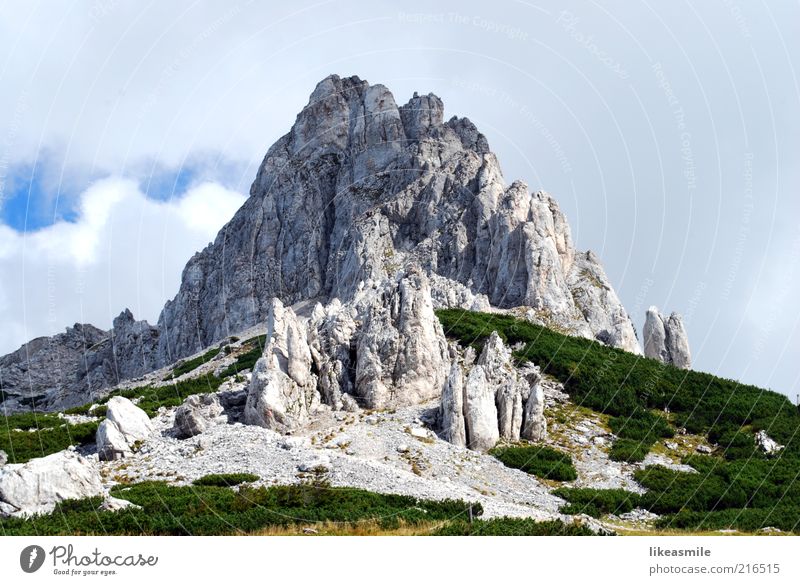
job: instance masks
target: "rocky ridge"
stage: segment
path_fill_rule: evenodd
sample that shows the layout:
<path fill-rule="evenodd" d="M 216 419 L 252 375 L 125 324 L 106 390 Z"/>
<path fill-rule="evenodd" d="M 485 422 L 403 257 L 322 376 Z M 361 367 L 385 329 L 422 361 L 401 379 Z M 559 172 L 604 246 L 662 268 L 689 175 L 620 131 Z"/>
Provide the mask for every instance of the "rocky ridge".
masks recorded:
<path fill-rule="evenodd" d="M 275 400 L 292 402 L 300 418 L 319 401 L 345 409 L 407 404 L 438 397 L 451 368 L 446 343 L 432 309 L 455 306 L 478 310 L 523 309 L 530 320 L 640 354 L 634 327 L 594 253 L 575 250 L 567 221 L 550 194 L 530 191 L 520 180 L 507 185 L 486 139 L 467 118 L 444 119 L 442 101 L 434 95 L 416 96 L 400 107 L 387 87 L 332 75 L 319 83 L 290 130 L 269 149 L 252 186 L 250 197 L 214 241 L 186 263 L 178 295 L 166 304 L 156 326 L 137 320 L 126 309 L 108 333 L 84 324 L 57 336 L 36 340 L 0 360 L 0 381 L 7 410 L 24 409 L 35 395 L 39 407 L 57 409 L 85 402 L 103 389 L 142 376 L 269 319 L 277 303 L 302 307 L 292 334 L 301 345 L 281 349 L 259 367 L 246 416 L 272 427 L 281 424 L 270 414 Z M 314 375 L 298 372 L 312 363 Z M 469 387 L 481 383 L 477 372 Z"/>

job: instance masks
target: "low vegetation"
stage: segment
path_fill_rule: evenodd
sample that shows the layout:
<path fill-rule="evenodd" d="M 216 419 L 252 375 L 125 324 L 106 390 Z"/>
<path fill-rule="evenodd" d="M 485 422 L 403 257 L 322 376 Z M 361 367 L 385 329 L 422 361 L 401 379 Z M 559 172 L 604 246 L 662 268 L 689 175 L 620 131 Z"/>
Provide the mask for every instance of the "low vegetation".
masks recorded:
<path fill-rule="evenodd" d="M 234 363 L 223 370 L 220 375 L 221 378 L 237 375 L 245 370 L 253 368 L 257 360 L 263 355 L 263 351 L 266 340 L 266 335 L 262 335 L 247 340 L 242 344 L 247 350 L 239 355 Z"/>
<path fill-rule="evenodd" d="M 202 477 L 194 481 L 192 485 L 203 486 L 230 487 L 244 483 L 251 483 L 260 480 L 258 475 L 247 473 L 229 473 L 225 474 L 213 474 Z"/>
<path fill-rule="evenodd" d="M 506 466 L 522 470 L 541 478 L 559 481 L 571 481 L 578 477 L 569 455 L 551 448 L 537 445 L 514 445 L 512 446 L 499 446 L 488 452 L 501 461 Z"/>
<path fill-rule="evenodd" d="M 194 370 L 198 367 L 214 359 L 222 351 L 218 348 L 213 348 L 199 356 L 183 362 L 178 366 L 173 369 L 167 379 L 176 378 L 186 373 L 188 373 Z"/>
<path fill-rule="evenodd" d="M 621 489 L 568 488 L 564 487 L 554 490 L 554 494 L 569 502 L 559 510 L 565 514 L 586 514 L 593 517 L 598 518 L 608 514 L 621 514 L 629 512 L 639 506 L 640 496 L 636 493 Z"/>
<path fill-rule="evenodd" d="M 39 413 L 29 413 L 42 417 L 47 423 L 38 427 L 28 427 L 27 431 L 14 426 L 13 419 L 21 415 L 11 415 L 0 423 L 0 450 L 7 452 L 9 463 L 24 463 L 36 457 L 42 457 L 62 450 L 72 445 L 76 446 L 94 442 L 98 421 L 71 425 L 59 419 L 60 424 L 56 426 L 49 424 L 52 415 L 43 415 Z"/>
<path fill-rule="evenodd" d="M 344 528 L 357 527 L 360 522 L 376 524 L 383 530 L 439 522 L 448 523 L 467 518 L 470 506 L 475 516 L 482 514 L 482 506 L 457 500 L 436 501 L 422 500 L 407 496 L 379 494 L 358 489 L 332 487 L 322 484 L 309 484 L 255 488 L 243 486 L 236 490 L 226 487 L 204 486 L 172 486 L 159 482 L 145 482 L 129 486 L 112 488 L 112 495 L 139 505 L 141 509 L 128 508 L 117 512 L 99 512 L 100 498 L 63 502 L 51 514 L 28 519 L 0 519 L 0 534 L 10 535 L 109 534 L 180 535 L 218 535 L 252 533 L 272 527 L 292 526 L 300 524 L 311 526 L 317 523 L 338 523 Z"/>
<path fill-rule="evenodd" d="M 664 417 L 641 407 L 636 409 L 626 416 L 614 416 L 609 419 L 609 425 L 612 431 L 618 438 L 612 446 L 610 453 L 610 458 L 617 461 L 638 462 L 642 461 L 656 442 L 663 438 L 670 438 L 674 436 L 675 430 Z"/>
<path fill-rule="evenodd" d="M 437 536 L 592 536 L 596 534 L 587 527 L 579 524 L 567 524 L 561 521 L 536 521 L 531 519 L 517 518 L 499 518 L 488 520 L 477 520 L 471 523 L 464 521 L 451 522 L 433 533 Z"/>

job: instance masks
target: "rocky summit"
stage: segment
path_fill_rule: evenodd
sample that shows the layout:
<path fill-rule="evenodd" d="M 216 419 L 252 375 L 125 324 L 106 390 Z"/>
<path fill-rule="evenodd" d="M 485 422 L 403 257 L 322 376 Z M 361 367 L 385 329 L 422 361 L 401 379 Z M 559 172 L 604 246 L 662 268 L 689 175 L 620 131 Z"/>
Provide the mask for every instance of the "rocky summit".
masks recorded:
<path fill-rule="evenodd" d="M 137 320 L 126 309 L 107 331 L 80 324 L 55 337 L 35 339 L 0 360 L 0 380 L 6 410 L 59 409 L 88 402 L 100 391 L 164 367 L 253 326 L 269 322 L 270 343 L 253 373 L 243 419 L 273 428 L 291 428 L 306 419 L 319 402 L 338 409 L 375 408 L 413 404 L 440 396 L 444 387 L 462 384 L 468 404 L 482 403 L 480 387 L 493 384 L 491 367 L 463 364 L 457 373 L 433 309 L 455 307 L 486 311 L 514 311 L 533 322 L 635 353 L 641 353 L 634 326 L 594 253 L 575 250 L 567 220 L 553 197 L 543 191 L 531 192 L 523 181 L 506 183 L 486 138 L 467 117 L 444 119 L 444 103 L 434 94 L 416 95 L 401 106 L 386 86 L 332 74 L 317 85 L 289 132 L 269 148 L 252 185 L 249 198 L 211 244 L 187 261 L 178 294 L 164 306 L 156 326 Z M 503 421 L 496 431 L 515 436 L 522 428 L 519 398 L 530 394 L 531 386 L 519 376 L 497 404 L 516 422 Z M 465 406 L 468 441 L 472 408 Z M 461 427 L 452 430 L 461 441 Z"/>

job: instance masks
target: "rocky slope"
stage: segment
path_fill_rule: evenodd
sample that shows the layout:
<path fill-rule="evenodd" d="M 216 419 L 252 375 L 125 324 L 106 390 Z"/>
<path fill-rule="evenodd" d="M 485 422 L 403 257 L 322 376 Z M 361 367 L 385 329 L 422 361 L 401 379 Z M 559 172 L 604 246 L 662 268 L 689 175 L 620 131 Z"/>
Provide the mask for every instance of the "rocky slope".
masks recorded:
<path fill-rule="evenodd" d="M 432 94 L 415 97 L 400 107 L 387 87 L 332 75 L 319 83 L 289 132 L 269 149 L 253 183 L 250 197 L 209 246 L 188 260 L 177 296 L 166 304 L 155 327 L 123 311 L 108 333 L 87 325 L 53 338 L 36 340 L 0 360 L 0 382 L 9 410 L 24 408 L 26 398 L 36 395 L 42 407 L 61 408 L 87 401 L 97 391 L 167 365 L 270 318 L 277 303 L 296 307 L 297 326 L 290 331 L 302 344 L 260 366 L 259 375 L 266 389 L 290 398 L 298 394 L 343 408 L 356 400 L 371 408 L 413 403 L 438 396 L 451 367 L 445 342 L 432 317 L 432 307 L 455 306 L 486 311 L 522 307 L 529 320 L 641 354 L 634 327 L 594 253 L 576 251 L 565 216 L 549 193 L 531 192 L 520 180 L 507 185 L 486 139 L 466 117 L 444 120 L 442 100 Z M 315 369 L 313 376 L 298 373 L 296 358 Z M 265 404 L 253 402 L 252 416 L 256 417 Z M 287 357 L 294 370 L 289 372 L 281 360 Z"/>

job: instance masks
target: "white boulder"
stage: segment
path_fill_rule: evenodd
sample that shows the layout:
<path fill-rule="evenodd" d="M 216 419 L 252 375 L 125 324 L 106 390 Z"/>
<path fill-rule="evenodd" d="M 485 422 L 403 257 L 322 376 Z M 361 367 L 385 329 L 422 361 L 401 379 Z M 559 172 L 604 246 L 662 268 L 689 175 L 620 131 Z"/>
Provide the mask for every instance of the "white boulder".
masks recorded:
<path fill-rule="evenodd" d="M 100 475 L 90 461 L 72 450 L 66 450 L 40 458 L 33 459 L 24 464 L 12 464 L 3 466 L 0 470 L 0 510 L 7 515 L 24 517 L 52 512 L 57 503 L 67 499 L 80 499 L 102 495 L 104 491 Z"/>

